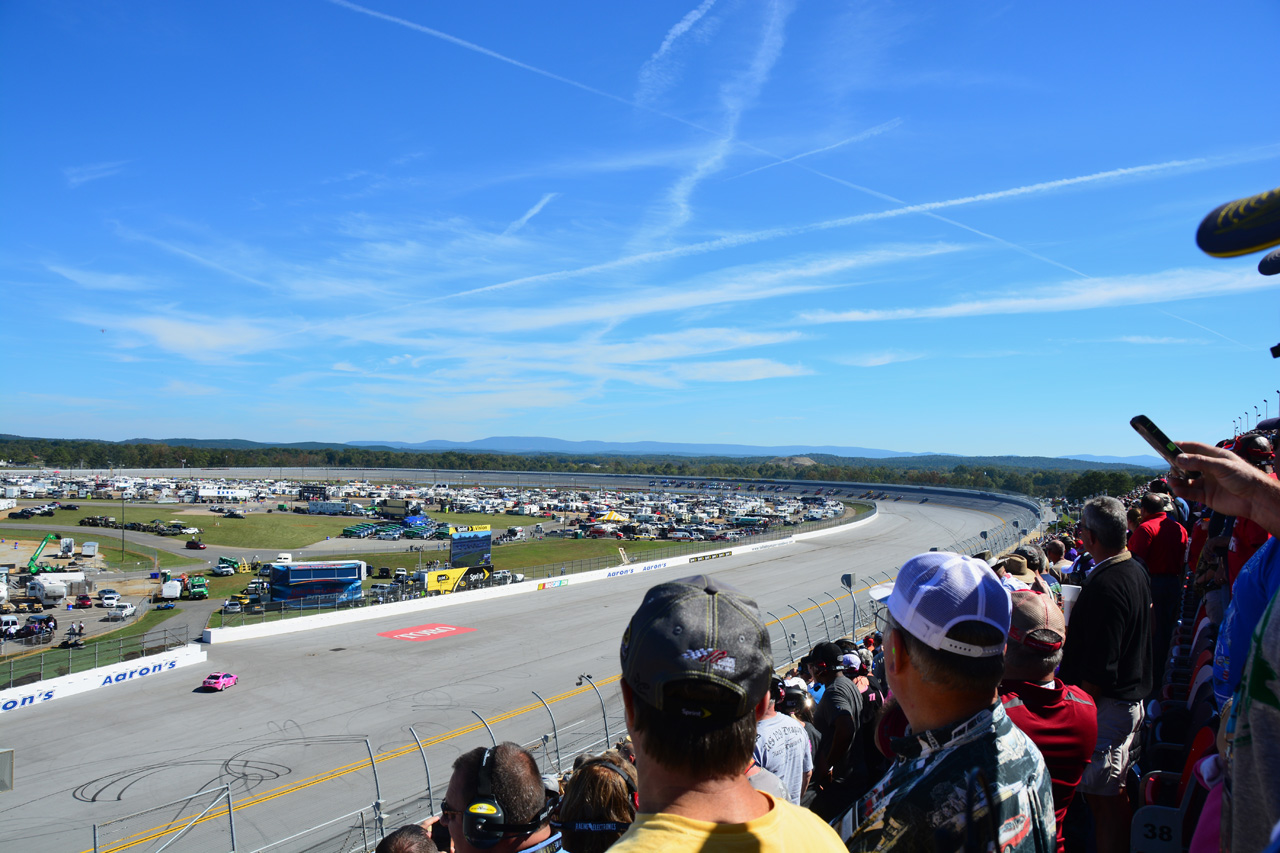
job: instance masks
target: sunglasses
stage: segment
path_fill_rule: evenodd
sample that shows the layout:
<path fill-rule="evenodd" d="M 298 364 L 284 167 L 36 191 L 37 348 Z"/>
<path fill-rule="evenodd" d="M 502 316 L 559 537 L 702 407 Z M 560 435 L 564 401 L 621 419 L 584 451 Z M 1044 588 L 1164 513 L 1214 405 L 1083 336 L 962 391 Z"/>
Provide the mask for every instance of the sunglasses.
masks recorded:
<path fill-rule="evenodd" d="M 450 806 L 447 802 L 442 800 L 440 807 L 440 816 L 442 820 L 450 820 L 456 817 L 461 817 L 463 814 L 462 810 L 456 809 Z"/>

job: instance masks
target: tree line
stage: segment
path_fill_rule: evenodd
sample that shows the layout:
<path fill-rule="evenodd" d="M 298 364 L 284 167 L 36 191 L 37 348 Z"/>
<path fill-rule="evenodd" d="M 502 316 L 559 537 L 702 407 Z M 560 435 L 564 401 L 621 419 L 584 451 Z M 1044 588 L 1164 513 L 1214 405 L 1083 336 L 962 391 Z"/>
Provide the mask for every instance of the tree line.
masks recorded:
<path fill-rule="evenodd" d="M 1149 481 L 1153 472 L 1129 467 L 1095 470 L 1032 469 L 995 464 L 974 464 L 973 459 L 938 457 L 901 457 L 890 460 L 846 460 L 826 455 L 806 466 L 772 457 L 749 458 L 558 454 L 548 453 L 514 455 L 460 451 L 420 452 L 348 447 L 274 447 L 228 448 L 177 446 L 159 443 L 113 443 L 101 441 L 15 438 L 0 440 L 0 458 L 20 467 L 38 466 L 50 469 L 87 468 L 215 468 L 238 467 L 409 469 L 426 470 L 512 470 L 563 473 L 602 473 L 660 477 L 704 477 L 722 479 L 774 479 L 926 485 L 1005 491 L 1040 497 L 1066 497 L 1074 500 L 1100 493 L 1123 494 Z"/>

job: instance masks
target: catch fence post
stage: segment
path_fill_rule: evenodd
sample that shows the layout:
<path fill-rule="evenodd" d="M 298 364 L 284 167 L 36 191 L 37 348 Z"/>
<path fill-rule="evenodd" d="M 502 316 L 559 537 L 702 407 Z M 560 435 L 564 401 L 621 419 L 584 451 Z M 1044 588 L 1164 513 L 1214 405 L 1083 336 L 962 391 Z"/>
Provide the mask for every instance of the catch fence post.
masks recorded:
<path fill-rule="evenodd" d="M 416 743 L 424 764 L 424 768 L 426 776 L 426 787 L 428 803 L 428 810 L 434 814 L 434 808 L 429 766 L 422 743 L 414 728 L 410 725 L 409 730 Z"/>
<path fill-rule="evenodd" d="M 792 605 L 788 604 L 787 606 L 794 611 L 796 615 L 800 617 L 806 634 L 806 638 L 808 645 L 808 649 L 812 652 L 813 645 L 809 631 L 808 632 L 807 622 L 800 611 Z"/>
<path fill-rule="evenodd" d="M 367 737 L 365 741 L 368 752 L 375 785 L 375 801 L 373 806 L 379 839 L 383 837 L 382 825 L 383 821 L 381 812 L 382 798 L 378 774 L 376 766 L 376 762 L 370 741 Z"/>
<path fill-rule="evenodd" d="M 557 773 L 562 773 L 562 766 L 557 724 L 553 713 L 549 706 L 541 696 L 535 691 L 531 691 L 536 698 L 541 702 L 551 718 L 556 754 L 556 763 Z"/>
<path fill-rule="evenodd" d="M 807 600 L 811 601 L 818 608 L 826 636 L 827 641 L 831 643 L 831 637 L 825 614 L 818 602 L 811 597 L 807 597 Z"/>
<path fill-rule="evenodd" d="M 592 688 L 595 692 L 600 702 L 604 726 L 605 742 L 607 747 L 610 743 L 611 739 L 608 726 L 606 707 L 602 695 L 594 683 L 590 675 L 585 674 L 580 675 L 576 686 L 581 686 L 584 679 Z"/>
<path fill-rule="evenodd" d="M 839 604 L 839 601 L 830 593 L 824 591 L 824 594 L 836 604 L 841 628 L 848 626 L 850 638 L 852 639 L 856 625 L 850 625 L 843 620 L 843 611 Z M 849 591 L 850 598 L 855 598 L 851 588 Z M 843 636 L 843 631 L 840 635 Z"/>
<path fill-rule="evenodd" d="M 497 747 L 497 742 L 493 732 L 486 720 L 472 709 L 471 713 L 479 719 L 489 733 L 493 747 Z"/>
<path fill-rule="evenodd" d="M 795 657 L 792 648 L 790 638 L 785 625 L 777 616 L 768 611 L 765 611 L 767 615 L 771 616 L 774 621 L 778 623 L 783 634 L 787 645 L 789 659 L 794 663 Z"/>

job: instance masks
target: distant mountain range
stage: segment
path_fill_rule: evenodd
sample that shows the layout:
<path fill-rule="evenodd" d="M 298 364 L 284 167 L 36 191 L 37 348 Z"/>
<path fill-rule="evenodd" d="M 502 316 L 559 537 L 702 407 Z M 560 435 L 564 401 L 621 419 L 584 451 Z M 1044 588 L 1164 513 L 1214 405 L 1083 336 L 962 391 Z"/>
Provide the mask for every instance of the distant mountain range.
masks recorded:
<path fill-rule="evenodd" d="M 748 458 L 808 457 L 832 464 L 873 463 L 879 460 L 893 468 L 909 466 L 912 459 L 932 467 L 942 463 L 974 465 L 995 464 L 1023 468 L 1036 467 L 1049 469 L 1084 470 L 1087 463 L 1106 466 L 1132 466 L 1150 469 L 1163 469 L 1168 465 L 1158 457 L 1149 455 L 1122 457 L 1081 454 L 1057 457 L 971 456 L 926 452 L 908 452 L 850 446 L 814 446 L 806 445 L 760 446 L 733 444 L 708 444 L 647 441 L 635 442 L 572 441 L 543 437 L 517 437 L 507 436 L 468 441 L 433 440 L 415 443 L 390 441 L 312 442 L 275 443 L 239 439 L 137 438 L 105 444 L 158 444 L 171 446 L 233 450 L 275 448 L 306 450 L 351 449 L 414 452 L 442 452 L 454 450 L 475 453 L 522 455 L 534 454 L 664 456 Z M 0 434 L 0 441 L 47 440 Z"/>
<path fill-rule="evenodd" d="M 1064 456 L 1059 458 L 1101 463 L 1133 465 L 1150 468 L 1169 468 L 1168 463 L 1160 457 L 1149 455 L 1144 455 L 1123 457 L 1080 454 Z"/>
<path fill-rule="evenodd" d="M 806 445 L 762 446 L 731 444 L 702 444 L 643 441 L 638 442 L 572 441 L 542 437 L 522 437 L 502 436 L 463 442 L 436 440 L 414 443 L 383 441 L 351 441 L 348 445 L 360 447 L 388 447 L 405 450 L 432 452 L 451 450 L 503 453 L 553 453 L 586 454 L 746 457 L 816 455 L 864 458 L 892 458 L 933 454 L 904 452 L 849 446 L 810 446 Z"/>
<path fill-rule="evenodd" d="M 487 438 L 468 442 L 437 440 L 414 443 L 387 441 L 350 441 L 349 445 L 361 447 L 387 447 L 405 450 L 433 452 L 449 450 L 462 450 L 501 453 L 547 453 L 694 456 L 752 457 L 771 456 L 829 456 L 864 459 L 882 459 L 930 456 L 954 456 L 958 459 L 966 458 L 955 454 L 928 452 L 907 452 L 851 446 L 811 446 L 807 445 L 759 446 L 732 444 L 692 444 L 649 441 L 637 442 L 572 441 L 542 437 L 504 437 Z M 1158 457 L 1149 455 L 1121 457 L 1080 454 L 1056 457 L 1060 459 L 1155 468 L 1165 467 L 1166 463 Z"/>

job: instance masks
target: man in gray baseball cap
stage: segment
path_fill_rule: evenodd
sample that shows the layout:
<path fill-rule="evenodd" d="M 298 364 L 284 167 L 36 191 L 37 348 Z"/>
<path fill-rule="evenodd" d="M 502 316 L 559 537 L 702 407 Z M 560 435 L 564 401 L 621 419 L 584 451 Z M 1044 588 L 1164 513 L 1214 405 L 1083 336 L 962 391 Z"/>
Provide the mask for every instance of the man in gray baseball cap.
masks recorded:
<path fill-rule="evenodd" d="M 705 852 L 743 848 L 844 851 L 837 833 L 810 812 L 756 790 L 747 779 L 755 743 L 757 720 L 764 714 L 773 667 L 770 640 L 754 600 L 715 578 L 703 575 L 664 583 L 650 589 L 625 630 L 621 643 L 622 693 L 627 725 L 634 744 L 639 782 L 639 811 L 633 824 L 610 850 L 626 853 L 640 851 Z"/>
<path fill-rule="evenodd" d="M 896 758 L 889 770 L 856 807 L 852 818 L 858 825 L 848 843 L 849 851 L 987 849 L 989 844 L 1003 853 L 1024 853 L 1054 849 L 1056 827 L 1050 777 L 1040 753 L 1027 736 L 1014 726 L 997 697 L 1011 618 L 1011 597 L 988 564 L 980 559 L 955 553 L 931 552 L 913 557 L 902 566 L 887 601 L 885 672 L 890 686 L 910 725 L 903 737 L 890 740 Z"/>

